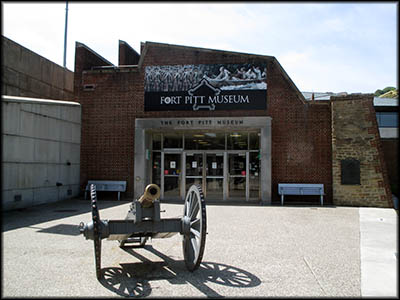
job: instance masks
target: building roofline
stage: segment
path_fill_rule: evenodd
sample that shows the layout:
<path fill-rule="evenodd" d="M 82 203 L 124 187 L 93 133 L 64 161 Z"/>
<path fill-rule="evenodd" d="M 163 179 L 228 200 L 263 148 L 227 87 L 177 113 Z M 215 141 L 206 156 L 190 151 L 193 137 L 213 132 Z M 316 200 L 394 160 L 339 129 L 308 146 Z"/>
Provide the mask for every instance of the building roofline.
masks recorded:
<path fill-rule="evenodd" d="M 295 90 L 296 94 L 297 95 L 299 99 L 303 104 L 308 103 L 305 98 L 304 96 L 294 83 L 286 72 L 285 70 L 276 58 L 274 56 L 274 62 L 275 62 L 282 73 L 284 77 L 289 83 L 291 87 Z"/>
<path fill-rule="evenodd" d="M 277 64 L 284 77 L 288 80 L 289 84 L 293 87 L 298 97 L 302 102 L 302 103 L 306 103 L 306 100 L 304 96 L 297 87 L 275 57 L 271 56 L 256 54 L 223 50 L 197 47 L 180 45 L 147 41 L 144 44 L 143 50 L 137 67 L 141 68 L 143 63 L 144 59 L 149 47 L 153 46 L 158 47 L 166 47 L 182 49 L 195 50 L 205 52 L 216 52 L 228 54 L 233 55 L 243 55 L 250 56 L 254 58 L 260 58 L 272 61 Z"/>
<path fill-rule="evenodd" d="M 277 59 L 273 56 L 270 56 L 257 54 L 247 53 L 243 52 L 229 51 L 217 49 L 198 47 L 181 45 L 164 43 L 155 42 L 149 41 L 147 41 L 143 43 L 144 45 L 143 50 L 140 56 L 140 59 L 138 64 L 141 69 L 142 65 L 146 54 L 149 47 L 161 47 L 174 48 L 181 49 L 185 50 L 185 49 L 193 51 L 210 52 L 214 52 L 223 53 L 231 55 L 244 55 L 268 60 L 272 60 Z"/>
<path fill-rule="evenodd" d="M 118 45 L 123 44 L 126 46 L 136 54 L 139 56 L 141 55 L 125 41 L 119 39 Z"/>
<path fill-rule="evenodd" d="M 114 64 L 113 64 L 102 56 L 92 49 L 86 45 L 80 42 L 76 41 L 75 44 L 75 48 L 82 47 L 83 47 L 92 53 L 105 62 L 112 66 L 114 66 Z"/>
<path fill-rule="evenodd" d="M 36 56 L 38 56 L 43 59 L 59 67 L 60 68 L 67 70 L 69 72 L 73 73 L 75 72 L 71 70 L 66 67 L 64 67 L 57 63 L 37 53 L 15 41 L 8 38 L 2 34 L 2 38 L 15 44 L 27 51 L 35 55 Z"/>
<path fill-rule="evenodd" d="M 77 106 L 81 106 L 81 104 L 77 102 L 49 99 L 40 98 L 22 97 L 17 96 L 1 95 L 2 101 L 9 102 L 31 103 L 39 103 L 53 105 L 58 105 Z"/>
<path fill-rule="evenodd" d="M 190 50 L 196 50 L 204 52 L 217 52 L 235 55 L 246 55 L 254 57 L 258 57 L 266 59 L 271 59 L 271 60 L 275 58 L 274 56 L 270 56 L 258 54 L 248 53 L 244 52 L 230 51 L 218 49 L 200 47 L 181 45 L 155 42 L 149 41 L 145 41 L 145 45 L 161 47 L 179 48 L 180 49 L 184 48 Z"/>

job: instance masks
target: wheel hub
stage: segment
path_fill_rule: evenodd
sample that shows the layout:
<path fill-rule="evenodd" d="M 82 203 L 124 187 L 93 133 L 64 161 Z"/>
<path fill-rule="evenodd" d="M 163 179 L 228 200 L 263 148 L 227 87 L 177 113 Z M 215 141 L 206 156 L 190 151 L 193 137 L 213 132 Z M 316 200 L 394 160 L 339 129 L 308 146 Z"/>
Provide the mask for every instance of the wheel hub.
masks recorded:
<path fill-rule="evenodd" d="M 191 220 L 189 216 L 183 216 L 182 219 L 182 234 L 187 236 L 188 235 L 190 234 L 190 222 Z"/>

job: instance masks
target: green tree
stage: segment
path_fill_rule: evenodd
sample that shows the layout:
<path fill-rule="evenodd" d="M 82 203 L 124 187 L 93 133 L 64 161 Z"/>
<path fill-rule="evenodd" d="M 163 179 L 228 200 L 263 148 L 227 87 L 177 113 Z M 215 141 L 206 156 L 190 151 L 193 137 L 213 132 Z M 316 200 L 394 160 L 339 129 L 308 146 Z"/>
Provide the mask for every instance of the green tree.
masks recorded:
<path fill-rule="evenodd" d="M 379 96 L 384 94 L 390 91 L 395 90 L 397 89 L 394 87 L 392 87 L 388 86 L 381 90 L 382 89 L 377 89 L 374 94 L 375 96 L 379 97 Z"/>

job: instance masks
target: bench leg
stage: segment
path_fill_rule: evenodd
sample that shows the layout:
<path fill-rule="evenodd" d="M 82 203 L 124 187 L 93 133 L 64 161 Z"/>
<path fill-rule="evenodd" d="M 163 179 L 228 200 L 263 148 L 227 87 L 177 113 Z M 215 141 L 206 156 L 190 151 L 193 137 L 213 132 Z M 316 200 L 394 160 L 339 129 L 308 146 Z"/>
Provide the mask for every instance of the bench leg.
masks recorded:
<path fill-rule="evenodd" d="M 283 207 L 284 200 L 284 196 L 282 193 L 281 198 L 281 204 Z"/>
<path fill-rule="evenodd" d="M 323 206 L 323 195 L 321 195 L 320 198 L 321 206 Z"/>
<path fill-rule="evenodd" d="M 87 191 L 85 191 L 85 198 L 84 198 L 86 201 L 87 197 Z"/>
<path fill-rule="evenodd" d="M 120 199 L 120 192 L 118 192 L 118 202 Z"/>

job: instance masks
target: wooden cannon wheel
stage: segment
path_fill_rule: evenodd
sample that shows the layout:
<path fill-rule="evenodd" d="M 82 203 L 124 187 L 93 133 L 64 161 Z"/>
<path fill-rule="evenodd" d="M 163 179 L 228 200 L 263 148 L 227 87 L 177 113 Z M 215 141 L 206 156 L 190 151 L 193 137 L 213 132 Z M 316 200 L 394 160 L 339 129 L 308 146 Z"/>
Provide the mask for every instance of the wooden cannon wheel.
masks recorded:
<path fill-rule="evenodd" d="M 201 185 L 195 184 L 189 188 L 185 199 L 184 210 L 184 215 L 182 219 L 183 225 L 183 239 L 182 241 L 184 258 L 186 266 L 189 271 L 193 271 L 197 269 L 201 262 L 205 248 L 206 230 L 206 207 Z"/>

